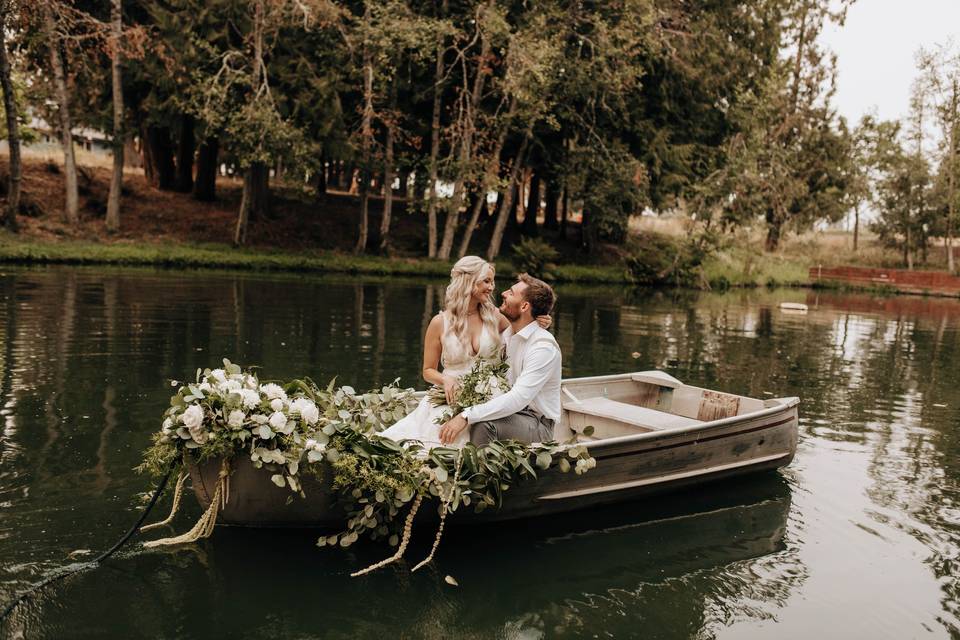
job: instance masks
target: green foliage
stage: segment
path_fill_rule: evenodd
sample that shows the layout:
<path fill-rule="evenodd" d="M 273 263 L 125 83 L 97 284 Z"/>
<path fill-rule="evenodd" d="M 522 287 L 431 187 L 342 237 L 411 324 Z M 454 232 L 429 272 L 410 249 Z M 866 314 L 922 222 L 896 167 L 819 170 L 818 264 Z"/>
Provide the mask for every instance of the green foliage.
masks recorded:
<path fill-rule="evenodd" d="M 514 255 L 513 262 L 516 270 L 521 273 L 527 273 L 538 278 L 551 280 L 556 278 L 554 272 L 556 268 L 556 262 L 559 258 L 559 252 L 548 242 L 539 238 L 528 238 L 524 237 L 512 247 Z"/>
<path fill-rule="evenodd" d="M 716 239 L 711 233 L 705 232 L 698 235 L 679 240 L 653 234 L 644 236 L 625 260 L 626 270 L 632 281 L 638 284 L 660 286 L 701 287 L 705 284 L 702 268 L 705 259 L 714 252 Z"/>
<path fill-rule="evenodd" d="M 582 473 L 596 465 L 584 446 L 551 442 L 533 445 L 511 442 L 495 443 L 480 449 L 470 445 L 461 451 L 442 448 L 425 450 L 416 441 L 402 445 L 374 434 L 405 416 L 415 405 L 412 389 L 400 389 L 395 383 L 361 395 L 348 386 L 335 387 L 335 380 L 322 389 L 308 379 L 262 384 L 256 375 L 224 359 L 222 368 L 198 370 L 194 382 L 173 382 L 177 389 L 138 471 L 157 476 L 164 474 L 171 464 L 188 456 L 198 461 L 246 456 L 276 484 L 303 496 L 301 471 L 320 476 L 328 463 L 333 469 L 333 487 L 348 515 L 345 531 L 318 542 L 348 546 L 364 534 L 377 538 L 397 535 L 401 510 L 413 499 L 447 496 L 444 508 L 452 510 L 473 504 L 477 511 L 501 505 L 503 493 L 519 481 L 537 476 L 534 466 L 544 470 L 553 466 Z"/>

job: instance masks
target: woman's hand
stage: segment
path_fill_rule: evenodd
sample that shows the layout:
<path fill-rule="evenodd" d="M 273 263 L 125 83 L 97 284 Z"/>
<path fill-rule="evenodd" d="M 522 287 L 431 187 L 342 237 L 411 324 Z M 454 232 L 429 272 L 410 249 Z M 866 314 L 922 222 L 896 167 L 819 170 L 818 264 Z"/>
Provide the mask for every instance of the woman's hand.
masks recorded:
<path fill-rule="evenodd" d="M 453 407 L 459 390 L 459 382 L 457 378 L 447 375 L 443 375 L 443 387 L 446 400 L 448 406 Z"/>
<path fill-rule="evenodd" d="M 540 327 L 544 329 L 548 329 L 552 324 L 552 317 L 549 315 L 536 316 L 535 320 Z"/>

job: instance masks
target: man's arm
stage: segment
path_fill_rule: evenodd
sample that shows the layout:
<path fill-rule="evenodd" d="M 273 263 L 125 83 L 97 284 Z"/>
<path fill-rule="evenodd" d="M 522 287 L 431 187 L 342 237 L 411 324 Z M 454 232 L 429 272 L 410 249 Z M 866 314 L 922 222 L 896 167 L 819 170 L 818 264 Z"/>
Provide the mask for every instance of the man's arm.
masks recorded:
<path fill-rule="evenodd" d="M 550 377 L 555 360 L 561 356 L 553 342 L 539 341 L 528 348 L 524 355 L 522 370 L 512 388 L 504 394 L 479 405 L 467 409 L 462 413 L 470 424 L 502 418 L 514 414 L 528 406 L 533 399 L 539 394 Z"/>

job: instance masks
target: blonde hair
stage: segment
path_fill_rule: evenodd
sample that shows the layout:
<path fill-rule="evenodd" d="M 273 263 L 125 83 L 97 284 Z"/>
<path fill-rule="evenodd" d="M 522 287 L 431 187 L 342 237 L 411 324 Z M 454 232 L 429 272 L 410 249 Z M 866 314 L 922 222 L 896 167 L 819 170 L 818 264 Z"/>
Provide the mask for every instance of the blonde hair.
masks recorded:
<path fill-rule="evenodd" d="M 465 256 L 456 262 L 451 270 L 451 280 L 445 291 L 444 310 L 450 317 L 450 329 L 468 353 L 473 350 L 469 334 L 467 318 L 471 310 L 471 301 L 475 287 L 484 278 L 487 268 L 494 272 L 494 265 L 476 256 Z M 489 296 L 479 304 L 479 315 L 485 327 L 491 330 L 493 335 L 498 335 L 498 324 L 497 309 Z"/>

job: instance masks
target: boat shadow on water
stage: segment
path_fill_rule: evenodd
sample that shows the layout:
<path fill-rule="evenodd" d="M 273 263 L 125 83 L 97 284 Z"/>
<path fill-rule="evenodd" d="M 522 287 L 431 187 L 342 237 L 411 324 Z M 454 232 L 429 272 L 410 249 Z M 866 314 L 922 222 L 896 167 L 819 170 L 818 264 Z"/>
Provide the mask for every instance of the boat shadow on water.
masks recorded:
<path fill-rule="evenodd" d="M 70 637 L 72 633 L 137 637 L 130 629 L 150 629 L 151 637 L 376 637 L 529 637 L 586 634 L 598 625 L 626 630 L 641 622 L 669 630 L 665 637 L 686 637 L 702 629 L 719 593 L 725 602 L 783 600 L 794 586 L 783 582 L 783 576 L 764 582 L 752 565 L 759 559 L 789 553 L 786 532 L 791 503 L 790 486 L 778 473 L 766 473 L 620 505 L 531 520 L 448 528 L 434 562 L 415 574 L 409 570 L 428 553 L 436 528 L 431 522 L 418 523 L 405 560 L 358 579 L 348 575 L 392 553 L 385 544 L 360 542 L 348 549 L 315 548 L 316 533 L 298 529 L 219 528 L 209 540 L 182 548 L 138 552 L 80 578 L 31 613 L 33 620 L 43 620 L 41 637 Z M 114 599 L 129 603 L 121 612 L 109 605 Z"/>

